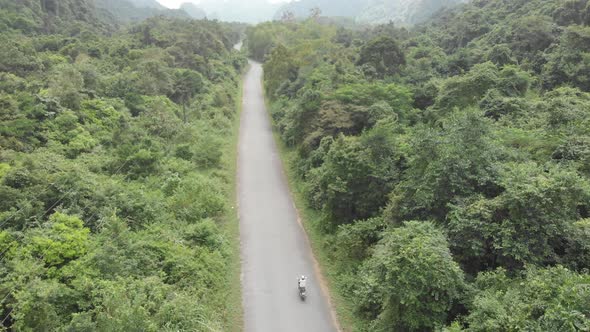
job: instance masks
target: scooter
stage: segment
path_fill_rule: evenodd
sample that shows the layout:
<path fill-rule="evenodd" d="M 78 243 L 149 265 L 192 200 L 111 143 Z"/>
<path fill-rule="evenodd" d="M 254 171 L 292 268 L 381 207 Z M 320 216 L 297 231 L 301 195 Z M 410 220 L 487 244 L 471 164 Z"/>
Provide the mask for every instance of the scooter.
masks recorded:
<path fill-rule="evenodd" d="M 304 301 L 305 301 L 307 295 L 306 294 L 306 288 L 304 287 L 298 287 L 299 291 L 299 295 L 301 300 Z"/>

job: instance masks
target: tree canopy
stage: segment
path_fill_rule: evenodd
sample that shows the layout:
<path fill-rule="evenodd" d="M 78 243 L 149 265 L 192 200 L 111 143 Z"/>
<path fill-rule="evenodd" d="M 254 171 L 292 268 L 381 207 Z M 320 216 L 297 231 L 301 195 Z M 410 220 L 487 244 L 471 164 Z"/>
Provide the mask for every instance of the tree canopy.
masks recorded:
<path fill-rule="evenodd" d="M 590 215 L 590 117 L 588 64 L 590 3 L 585 0 L 517 1 L 477 0 L 440 12 L 423 24 L 409 29 L 390 24 L 371 27 L 353 26 L 348 28 L 314 20 L 274 22 L 248 28 L 249 53 L 262 61 L 267 72 L 265 82 L 274 124 L 288 149 L 295 181 L 300 184 L 307 207 L 319 212 L 311 224 L 320 237 L 336 287 L 354 314 L 354 330 L 365 331 L 586 330 L 590 324 L 588 276 L 588 219 Z"/>
<path fill-rule="evenodd" d="M 157 17 L 123 28 L 109 22 L 89 1 L 0 1 L 0 137 L 0 331 L 201 331 L 205 325 L 220 331 L 232 325 L 230 296 L 236 240 L 231 230 L 231 160 L 239 76 L 246 63 L 244 55 L 231 49 L 240 34 L 234 25 L 215 22 Z"/>

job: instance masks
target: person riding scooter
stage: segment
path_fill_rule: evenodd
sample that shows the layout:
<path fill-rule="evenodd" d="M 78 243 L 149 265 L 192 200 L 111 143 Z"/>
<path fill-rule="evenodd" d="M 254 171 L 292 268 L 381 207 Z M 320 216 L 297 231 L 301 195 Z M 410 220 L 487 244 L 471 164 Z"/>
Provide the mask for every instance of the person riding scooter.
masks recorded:
<path fill-rule="evenodd" d="M 306 288 L 306 277 L 302 275 L 298 280 L 298 287 L 300 291 L 301 292 L 305 292 Z"/>

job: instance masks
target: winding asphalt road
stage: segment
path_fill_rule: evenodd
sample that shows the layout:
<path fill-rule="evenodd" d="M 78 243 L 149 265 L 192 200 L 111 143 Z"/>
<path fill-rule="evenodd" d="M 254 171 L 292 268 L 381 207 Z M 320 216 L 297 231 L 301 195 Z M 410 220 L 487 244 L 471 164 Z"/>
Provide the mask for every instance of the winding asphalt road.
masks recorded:
<path fill-rule="evenodd" d="M 250 68 L 245 77 L 243 95 L 243 107 L 240 131 L 238 169 L 240 230 L 241 238 L 243 303 L 245 332 L 326 332 L 337 331 L 330 306 L 320 285 L 319 277 L 306 235 L 299 224 L 274 140 L 271 126 L 265 106 L 262 85 L 262 66 L 258 63 L 250 61 Z M 308 299 L 304 302 L 298 298 L 297 279 L 301 274 L 308 276 Z"/>

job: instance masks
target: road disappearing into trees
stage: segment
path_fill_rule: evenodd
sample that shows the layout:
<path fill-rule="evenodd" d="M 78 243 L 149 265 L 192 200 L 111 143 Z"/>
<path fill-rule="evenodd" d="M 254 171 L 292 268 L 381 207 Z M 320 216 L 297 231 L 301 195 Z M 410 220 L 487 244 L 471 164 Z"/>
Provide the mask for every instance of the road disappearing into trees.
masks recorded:
<path fill-rule="evenodd" d="M 297 216 L 282 169 L 282 165 L 273 137 L 271 124 L 265 107 L 262 83 L 262 65 L 252 61 L 248 72 L 245 77 L 243 95 L 243 107 L 240 131 L 238 175 L 238 185 L 242 262 L 242 276 L 244 319 L 244 328 L 246 332 L 303 332 L 324 332 L 337 331 L 328 300 L 322 292 L 314 264 L 312 253 L 303 230 L 298 223 Z M 297 288 L 297 277 L 303 274 L 308 276 L 308 297 L 305 302 L 299 300 Z"/>

